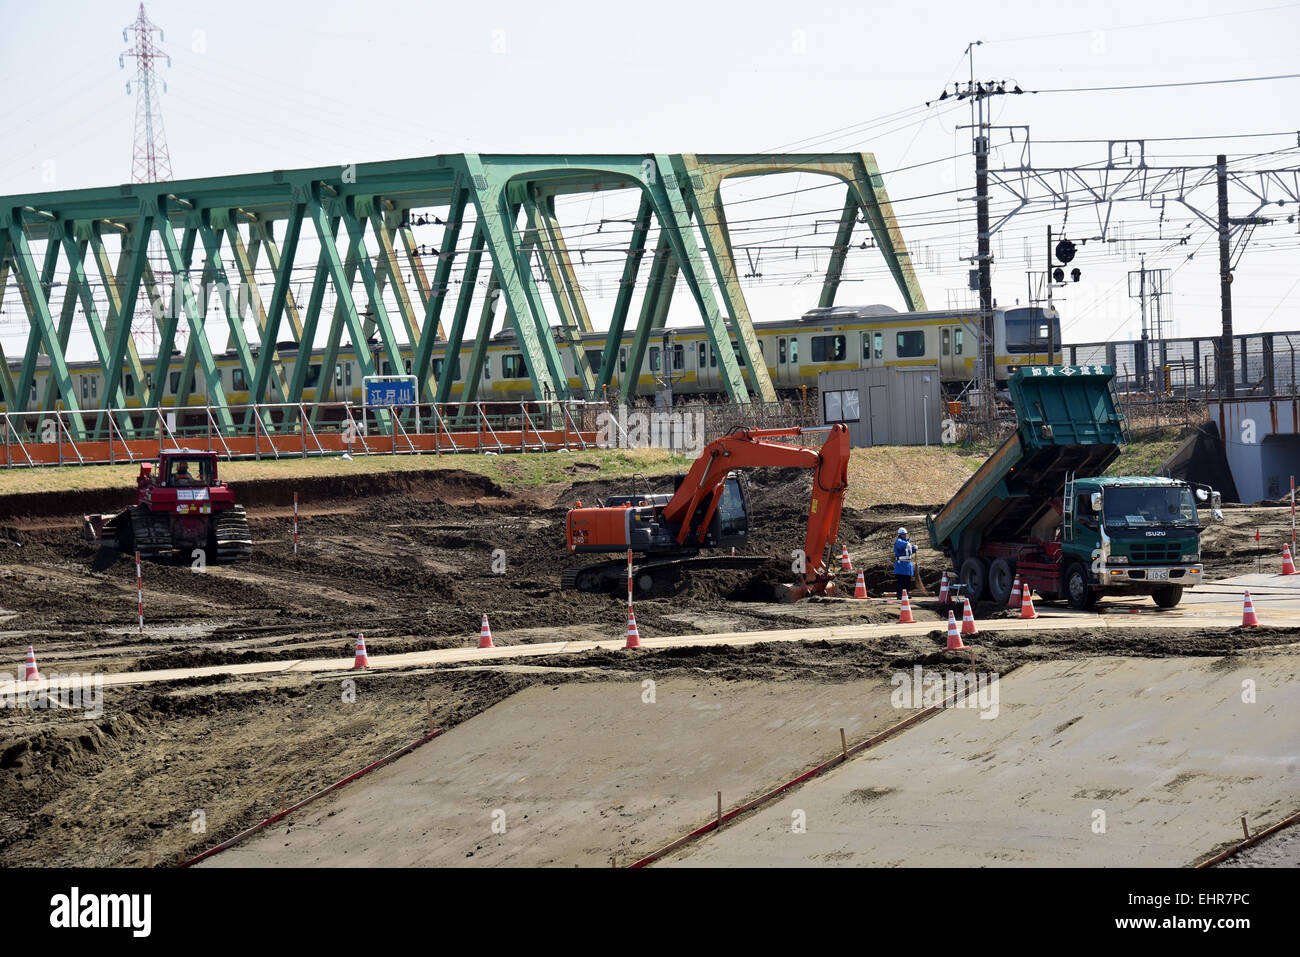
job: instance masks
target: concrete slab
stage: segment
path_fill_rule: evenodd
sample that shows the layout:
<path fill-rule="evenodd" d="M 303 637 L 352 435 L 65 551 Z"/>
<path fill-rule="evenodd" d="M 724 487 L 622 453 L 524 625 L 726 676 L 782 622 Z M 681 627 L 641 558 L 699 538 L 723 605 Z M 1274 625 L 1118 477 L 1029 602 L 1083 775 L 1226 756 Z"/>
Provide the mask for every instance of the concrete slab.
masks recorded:
<path fill-rule="evenodd" d="M 1245 812 L 1257 828 L 1293 814 L 1300 799 L 1300 655 L 1284 654 L 1245 659 L 1144 659 L 1100 658 L 1029 665 L 1000 681 L 998 717 L 986 721 L 974 710 L 947 710 L 678 852 L 665 863 L 694 866 L 849 865 L 890 866 L 1182 866 L 1241 836 L 1239 817 Z M 1253 682 L 1256 703 L 1242 702 L 1246 681 Z M 806 834 L 791 831 L 798 811 L 806 821 Z"/>
<path fill-rule="evenodd" d="M 715 813 L 718 790 L 729 808 L 789 779 L 839 752 L 841 726 L 852 744 L 913 714 L 892 707 L 888 682 L 717 682 L 672 678 L 654 685 L 654 703 L 645 703 L 644 675 L 633 679 L 530 688 L 497 705 L 413 753 L 295 814 L 286 826 L 278 825 L 200 866 L 381 866 L 494 865 L 609 866 L 612 854 L 625 864 L 701 825 Z"/>

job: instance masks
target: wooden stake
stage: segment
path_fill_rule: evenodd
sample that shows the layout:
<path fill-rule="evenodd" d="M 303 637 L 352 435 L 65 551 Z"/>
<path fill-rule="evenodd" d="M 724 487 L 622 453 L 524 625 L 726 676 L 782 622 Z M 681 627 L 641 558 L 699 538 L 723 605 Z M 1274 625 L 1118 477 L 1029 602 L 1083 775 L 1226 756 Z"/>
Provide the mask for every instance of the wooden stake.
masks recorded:
<path fill-rule="evenodd" d="M 840 727 L 841 744 L 842 748 L 842 757 L 844 761 L 847 761 L 847 747 L 845 729 Z"/>
<path fill-rule="evenodd" d="M 717 827 L 720 828 L 722 823 L 722 791 L 717 791 Z"/>
<path fill-rule="evenodd" d="M 1249 839 L 1251 835 L 1249 829 L 1246 816 L 1243 815 L 1241 818 L 1241 823 L 1245 839 Z"/>

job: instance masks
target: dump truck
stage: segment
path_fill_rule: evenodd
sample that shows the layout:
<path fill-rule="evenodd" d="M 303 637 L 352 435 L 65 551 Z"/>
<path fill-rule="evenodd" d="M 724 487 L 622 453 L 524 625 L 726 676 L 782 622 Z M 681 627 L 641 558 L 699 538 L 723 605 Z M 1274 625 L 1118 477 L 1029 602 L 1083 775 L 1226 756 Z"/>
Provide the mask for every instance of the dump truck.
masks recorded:
<path fill-rule="evenodd" d="M 596 507 L 580 506 L 567 512 L 566 541 L 570 553 L 628 553 L 628 561 L 616 560 L 565 569 L 561 577 L 562 587 L 590 591 L 608 589 L 627 579 L 630 556 L 636 555 L 632 581 L 643 591 L 649 591 L 659 579 L 669 580 L 682 570 L 703 567 L 724 568 L 753 567 L 769 560 L 750 556 L 700 555 L 703 550 L 718 550 L 746 543 L 756 526 L 739 470 L 757 467 L 807 468 L 813 471 L 813 485 L 803 549 L 798 560 L 799 582 L 778 588 L 774 597 L 788 602 L 816 594 L 834 595 L 834 565 L 826 550 L 838 538 L 850 450 L 847 426 L 839 424 L 824 427 L 759 429 L 738 428 L 708 444 L 686 474 L 676 476 L 674 493 L 615 495 Z M 773 441 L 822 432 L 827 436 L 820 450 Z"/>
<path fill-rule="evenodd" d="M 1103 594 L 1149 594 L 1161 608 L 1177 606 L 1185 589 L 1201 583 L 1204 572 L 1200 554 L 1202 519 L 1221 521 L 1220 495 L 1211 488 L 1161 476 L 1104 476 L 1126 440 L 1124 417 L 1116 408 L 1112 368 L 1105 366 L 1026 366 L 1013 372 L 1007 384 L 1017 417 L 1017 430 L 995 451 L 942 509 L 926 518 L 931 545 L 946 554 L 967 597 L 1007 603 L 1016 577 L 1047 601 L 1064 599 L 1077 609 L 1094 607 Z"/>
<path fill-rule="evenodd" d="M 249 557 L 252 544 L 244 506 L 237 504 L 233 490 L 219 479 L 217 453 L 173 448 L 162 452 L 157 463 L 143 462 L 136 480 L 136 504 L 115 513 L 83 516 L 82 536 L 103 546 L 153 557 L 180 550 L 188 558 L 194 549 L 201 549 L 209 559 L 228 560 Z"/>

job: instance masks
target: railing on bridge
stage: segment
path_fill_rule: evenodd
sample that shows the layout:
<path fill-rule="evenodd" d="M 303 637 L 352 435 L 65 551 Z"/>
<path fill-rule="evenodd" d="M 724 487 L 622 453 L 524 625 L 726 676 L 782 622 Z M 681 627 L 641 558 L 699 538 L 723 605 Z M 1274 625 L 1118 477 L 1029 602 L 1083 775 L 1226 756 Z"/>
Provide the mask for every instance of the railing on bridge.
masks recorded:
<path fill-rule="evenodd" d="M 77 413 L 62 410 L 2 414 L 4 467 L 31 467 L 72 464 L 113 464 L 155 459 L 164 447 L 213 451 L 225 459 L 428 453 L 575 451 L 595 447 L 600 439 L 600 414 L 609 410 L 608 404 L 570 401 L 530 402 L 425 403 L 408 407 L 367 408 L 347 403 L 284 403 L 226 407 L 233 414 L 246 414 L 252 430 L 236 435 L 222 434 L 211 406 L 196 406 L 174 411 L 163 409 L 115 409 Z M 73 430 L 71 417 L 80 414 L 85 427 Z"/>

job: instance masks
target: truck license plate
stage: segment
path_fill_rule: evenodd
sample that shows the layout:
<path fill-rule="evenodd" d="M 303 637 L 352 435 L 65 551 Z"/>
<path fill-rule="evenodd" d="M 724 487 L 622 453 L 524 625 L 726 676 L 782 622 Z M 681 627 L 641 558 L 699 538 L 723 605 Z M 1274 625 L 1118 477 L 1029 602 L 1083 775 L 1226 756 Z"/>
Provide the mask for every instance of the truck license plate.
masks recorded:
<path fill-rule="evenodd" d="M 1148 575 L 1149 580 L 1167 580 L 1169 576 L 1169 573 L 1167 569 L 1149 569 Z"/>

